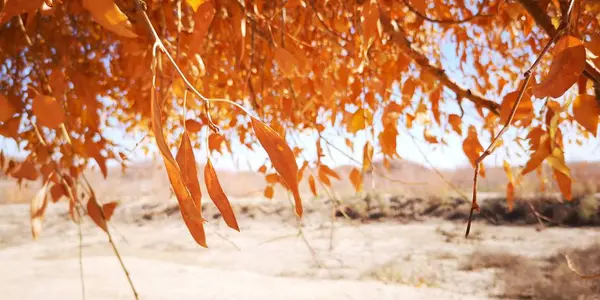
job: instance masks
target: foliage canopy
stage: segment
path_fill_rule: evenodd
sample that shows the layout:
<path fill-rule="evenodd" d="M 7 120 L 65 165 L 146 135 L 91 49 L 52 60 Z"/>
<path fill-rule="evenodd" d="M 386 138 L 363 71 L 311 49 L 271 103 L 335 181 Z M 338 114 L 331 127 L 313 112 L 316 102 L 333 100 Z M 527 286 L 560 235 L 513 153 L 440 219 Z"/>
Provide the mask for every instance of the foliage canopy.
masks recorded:
<path fill-rule="evenodd" d="M 321 162 L 323 139 L 319 133 L 316 141 L 317 161 L 305 161 L 302 145 L 296 140 L 297 133 L 335 127 L 348 133 L 367 135 L 361 166 L 351 171 L 349 179 L 360 191 L 363 173 L 371 171 L 374 152 L 383 154 L 385 162 L 399 158 L 397 140 L 402 129 L 418 124 L 424 126 L 423 139 L 432 144 L 444 144 L 446 135 L 456 134 L 462 138 L 465 155 L 475 167 L 486 150 L 480 141 L 484 135 L 496 137 L 504 124 L 524 130 L 513 142 L 518 144 L 531 158 L 515 175 L 509 164 L 504 165 L 509 181 L 507 192 L 510 203 L 520 176 L 540 168 L 547 161 L 565 198 L 570 199 L 570 171 L 564 160 L 564 127 L 578 129 L 577 141 L 597 135 L 600 101 L 600 2 L 596 0 L 453 0 L 449 1 L 329 0 L 250 1 L 216 0 L 5 0 L 0 3 L 0 135 L 19 142 L 29 154 L 24 161 L 1 162 L 2 169 L 19 181 L 43 179 L 44 188 L 36 198 L 32 217 L 37 223 L 46 205 L 45 194 L 48 189 L 54 201 L 66 195 L 74 207 L 78 202 L 76 191 L 84 170 L 92 160 L 107 177 L 107 160 L 127 161 L 127 154 L 102 133 L 106 127 L 123 126 L 127 132 L 150 132 L 156 139 L 186 223 L 197 242 L 206 247 L 199 205 L 201 197 L 193 148 L 206 142 L 210 151 L 231 151 L 234 140 L 253 150 L 258 141 L 266 150 L 272 162 L 260 168 L 269 184 L 264 195 L 273 198 L 273 185 L 280 183 L 291 190 L 296 200 L 296 213 L 303 213 L 297 183 L 305 179 L 316 194 L 316 180 L 327 186 L 340 175 Z M 240 229 L 209 160 L 204 171 L 208 192 L 231 228 Z M 102 218 L 110 217 L 96 201 L 88 184 L 94 221 L 106 231 Z M 473 112 L 482 125 L 467 124 L 462 117 Z M 316 175 L 303 178 L 305 168 L 317 169 Z M 500 146 L 500 137 L 489 150 Z M 178 147 L 176 159 L 170 150 Z"/>

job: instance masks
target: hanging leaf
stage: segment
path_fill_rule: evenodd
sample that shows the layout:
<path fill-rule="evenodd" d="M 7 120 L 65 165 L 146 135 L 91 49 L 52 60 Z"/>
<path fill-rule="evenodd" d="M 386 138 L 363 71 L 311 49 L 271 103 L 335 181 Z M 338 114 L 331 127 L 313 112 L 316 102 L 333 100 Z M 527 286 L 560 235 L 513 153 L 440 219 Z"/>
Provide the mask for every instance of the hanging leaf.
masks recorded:
<path fill-rule="evenodd" d="M 506 189 L 506 198 L 509 210 L 509 212 L 512 211 L 514 202 L 515 184 L 514 179 L 511 168 L 508 162 L 505 160 L 503 164 L 504 170 L 507 176 L 508 180 L 507 186 Z"/>
<path fill-rule="evenodd" d="M 276 47 L 274 55 L 274 58 L 282 72 L 287 77 L 293 76 L 295 74 L 296 68 L 299 64 L 298 60 L 293 56 L 293 54 L 284 48 L 280 47 Z"/>
<path fill-rule="evenodd" d="M 448 121 L 452 127 L 452 128 L 458 135 L 462 136 L 462 121 L 459 115 L 454 114 L 450 114 L 448 117 Z"/>
<path fill-rule="evenodd" d="M 66 196 L 67 196 L 67 193 L 65 188 L 62 183 L 56 183 L 58 184 L 54 184 L 50 189 L 50 192 L 52 200 L 55 203 L 59 201 L 61 197 Z"/>
<path fill-rule="evenodd" d="M 274 195 L 274 191 L 273 186 L 270 185 L 266 187 L 264 191 L 264 196 L 269 199 L 272 199 Z"/>
<path fill-rule="evenodd" d="M 294 154 L 285 141 L 272 129 L 257 119 L 251 117 L 252 125 L 256 135 L 260 143 L 267 153 L 275 170 L 280 174 L 287 185 L 294 195 L 296 212 L 298 216 L 302 216 L 302 204 L 298 188 L 298 181 L 297 177 L 298 169 Z"/>
<path fill-rule="evenodd" d="M 37 179 L 39 175 L 39 173 L 35 167 L 34 163 L 28 160 L 26 160 L 21 163 L 14 168 L 11 172 L 11 176 L 17 179 L 24 179 L 28 180 L 33 181 Z"/>
<path fill-rule="evenodd" d="M 531 122 L 534 117 L 533 105 L 530 97 L 529 92 L 524 92 L 518 107 L 515 113 L 511 124 L 521 121 L 524 126 L 528 126 Z M 513 107 L 517 100 L 519 91 L 514 91 L 504 96 L 502 103 L 500 107 L 500 121 L 503 125 L 508 121 Z"/>
<path fill-rule="evenodd" d="M 363 180 L 361 172 L 356 168 L 353 168 L 349 175 L 349 178 L 356 192 L 361 192 L 363 189 Z"/>
<path fill-rule="evenodd" d="M 522 169 L 521 174 L 524 175 L 532 171 L 538 167 L 551 153 L 550 146 L 550 140 L 548 134 L 544 134 L 541 138 L 539 143 L 539 147 L 535 151 L 530 157 L 524 168 Z"/>
<path fill-rule="evenodd" d="M 370 172 L 372 169 L 372 164 L 373 160 L 374 150 L 373 146 L 367 141 L 364 146 L 363 149 L 363 172 Z"/>
<path fill-rule="evenodd" d="M 597 134 L 598 127 L 600 115 L 600 105 L 594 96 L 586 94 L 578 94 L 573 103 L 573 116 L 578 123 L 594 136 L 598 135 Z"/>
<path fill-rule="evenodd" d="M 310 175 L 308 179 L 309 185 L 311 191 L 314 196 L 317 196 L 315 180 L 313 175 Z"/>
<path fill-rule="evenodd" d="M 556 169 L 554 169 L 553 172 L 556 181 L 563 196 L 566 200 L 571 201 L 572 199 L 571 182 L 572 184 L 571 178 L 567 175 Z"/>
<path fill-rule="evenodd" d="M 82 0 L 83 7 L 89 11 L 94 21 L 98 23 L 108 30 L 121 36 L 129 38 L 134 38 L 138 36 L 131 30 L 131 26 L 126 15 L 122 13 L 122 12 L 113 0 Z"/>
<path fill-rule="evenodd" d="M 394 157 L 397 156 L 397 141 L 398 131 L 395 125 L 391 126 L 386 126 L 383 131 L 379 134 L 378 138 L 381 148 L 382 153 L 390 157 Z"/>
<path fill-rule="evenodd" d="M 192 119 L 189 119 L 185 121 L 186 130 L 191 133 L 195 133 L 199 132 L 202 128 L 202 124 Z"/>
<path fill-rule="evenodd" d="M 59 125 L 64 122 L 65 118 L 64 112 L 61 106 L 54 97 L 39 94 L 34 98 L 32 106 L 32 111 L 36 118 L 38 124 L 49 128 L 58 129 Z"/>
<path fill-rule="evenodd" d="M 478 139 L 477 133 L 475 127 L 472 125 L 469 127 L 467 136 L 463 142 L 463 150 L 469 160 L 471 164 L 475 169 L 476 166 L 476 161 L 484 150 Z M 485 178 L 485 170 L 483 164 L 480 167 L 480 175 Z"/>
<path fill-rule="evenodd" d="M 235 215 L 228 199 L 222 188 L 216 173 L 209 158 L 207 162 L 205 166 L 204 173 L 205 182 L 207 189 L 209 195 L 215 205 L 223 217 L 226 224 L 231 228 L 235 230 L 240 231 Z"/>
<path fill-rule="evenodd" d="M 543 98 L 549 96 L 555 98 L 562 96 L 569 88 L 575 84 L 585 68 L 586 60 L 586 52 L 585 47 L 579 38 L 571 35 L 563 35 L 556 43 L 553 49 L 554 56 L 548 74 L 545 75 L 539 85 L 534 88 L 534 95 L 539 98 Z"/>
<path fill-rule="evenodd" d="M 178 152 L 176 156 L 176 161 L 182 173 L 182 179 L 190 194 L 193 202 L 198 211 L 200 218 L 202 218 L 201 199 L 201 190 L 197 175 L 198 173 L 193 148 L 188 133 L 184 130 L 180 143 Z M 182 217 L 190 233 L 196 242 L 203 247 L 207 247 L 205 230 L 203 225 L 204 221 L 203 219 L 192 219 L 182 213 Z"/>
<path fill-rule="evenodd" d="M 371 124 L 373 120 L 373 116 L 371 111 L 367 109 L 367 110 L 360 108 L 354 113 L 353 113 L 350 119 L 350 122 L 348 126 L 348 131 L 351 133 L 356 133 L 361 130 L 364 129 L 366 124 Z"/>
<path fill-rule="evenodd" d="M 88 216 L 92 219 L 94 223 L 104 231 L 107 232 L 107 224 L 105 219 L 102 215 L 103 213 L 99 204 L 97 201 L 94 193 L 91 193 L 90 198 L 87 203 L 86 207 L 88 214 Z"/>
<path fill-rule="evenodd" d="M 423 135 L 425 140 L 426 141 L 431 144 L 435 144 L 439 143 L 439 142 L 436 137 L 429 132 L 427 129 L 423 131 Z"/>
<path fill-rule="evenodd" d="M 32 232 L 33 239 L 37 240 L 41 232 L 43 223 L 44 216 L 47 205 L 47 192 L 48 188 L 49 180 L 44 183 L 42 187 L 36 194 L 32 200 L 30 206 L 30 216 Z"/>
<path fill-rule="evenodd" d="M 5 122 L 12 118 L 13 115 L 17 112 L 13 105 L 9 102 L 8 98 L 2 95 L 0 95 L 0 122 Z"/>
<path fill-rule="evenodd" d="M 2 11 L 0 13 L 0 25 L 2 25 L 13 17 L 28 12 L 33 12 L 38 9 L 41 8 L 44 3 L 44 0 L 5 0 Z"/>

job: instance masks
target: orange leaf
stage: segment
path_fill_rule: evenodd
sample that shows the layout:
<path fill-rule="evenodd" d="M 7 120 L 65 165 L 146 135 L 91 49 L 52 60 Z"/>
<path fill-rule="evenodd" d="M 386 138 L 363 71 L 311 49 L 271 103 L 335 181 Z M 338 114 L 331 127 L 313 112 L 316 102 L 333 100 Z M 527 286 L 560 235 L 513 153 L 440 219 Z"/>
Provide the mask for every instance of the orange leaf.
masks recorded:
<path fill-rule="evenodd" d="M 436 137 L 429 132 L 429 130 L 424 130 L 423 135 L 424 135 L 424 139 L 429 143 L 434 144 L 440 143 L 439 142 Z"/>
<path fill-rule="evenodd" d="M 538 167 L 550 154 L 550 140 L 548 135 L 544 134 L 540 139 L 539 146 L 534 153 L 533 153 L 523 169 L 521 170 L 521 174 L 524 175 L 532 171 Z"/>
<path fill-rule="evenodd" d="M 515 113 L 511 125 L 518 121 L 522 121 L 523 125 L 526 126 L 530 124 L 534 116 L 533 105 L 530 97 L 528 92 L 524 92 L 518 107 Z M 501 104 L 500 109 L 500 120 L 502 124 L 505 124 L 508 120 L 513 107 L 517 99 L 518 95 L 518 91 L 514 91 L 505 95 Z"/>
<path fill-rule="evenodd" d="M 263 165 L 258 169 L 258 172 L 262 173 L 266 173 L 266 167 L 267 166 Z"/>
<path fill-rule="evenodd" d="M 197 221 L 203 221 L 200 212 L 200 208 L 195 205 L 192 195 L 186 186 L 178 164 L 171 154 L 169 147 L 166 143 L 162 129 L 163 128 L 160 116 L 162 115 L 156 98 L 154 93 L 151 93 L 151 99 L 152 127 L 155 137 L 156 143 L 162 156 L 171 186 L 176 197 L 183 215 L 188 218 Z"/>
<path fill-rule="evenodd" d="M 367 1 L 363 10 L 365 15 L 364 16 L 364 20 L 362 26 L 363 32 L 363 36 L 364 36 L 363 40 L 367 45 L 372 44 L 373 40 L 377 39 L 379 35 L 379 31 L 378 27 L 380 27 L 379 22 L 379 9 L 377 5 L 372 3 L 371 1 Z"/>
<path fill-rule="evenodd" d="M 185 126 L 187 131 L 192 133 L 196 133 L 200 131 L 202 128 L 202 124 L 192 119 L 189 119 L 185 121 Z"/>
<path fill-rule="evenodd" d="M 596 100 L 594 96 L 586 94 L 581 94 L 576 97 L 573 103 L 573 116 L 577 122 L 589 132 L 596 137 L 597 134 L 600 111 L 600 105 Z"/>
<path fill-rule="evenodd" d="M 239 231 L 239 227 L 234 213 L 229 201 L 221 186 L 216 173 L 209 158 L 207 162 L 205 166 L 204 173 L 205 182 L 207 189 L 209 195 L 212 200 L 223 217 L 227 225 L 231 228 Z"/>
<path fill-rule="evenodd" d="M 11 171 L 11 176 L 17 179 L 26 179 L 32 181 L 36 180 L 38 178 L 39 174 L 39 173 L 35 167 L 35 164 L 29 160 L 26 160 L 19 164 L 16 168 Z"/>
<path fill-rule="evenodd" d="M 553 49 L 554 55 L 553 60 L 548 73 L 534 89 L 534 95 L 539 98 L 543 98 L 549 96 L 555 98 L 562 96 L 569 88 L 575 84 L 585 68 L 586 60 L 586 52 L 585 47 L 579 38 L 571 35 L 564 35 L 556 43 Z"/>
<path fill-rule="evenodd" d="M 287 185 L 294 195 L 296 212 L 298 216 L 302 215 L 303 209 L 298 187 L 298 166 L 295 159 L 295 155 L 284 140 L 272 129 L 257 119 L 253 117 L 251 118 L 253 128 L 260 143 L 267 153 L 275 170 L 280 174 Z"/>
<path fill-rule="evenodd" d="M 463 150 L 466 155 L 474 168 L 476 167 L 476 161 L 484 150 L 478 139 L 477 133 L 475 128 L 472 124 L 471 126 L 469 126 L 468 134 L 466 138 L 463 143 Z M 482 164 L 480 167 L 480 173 L 482 177 L 485 177 L 485 170 Z"/>
<path fill-rule="evenodd" d="M 47 205 L 47 192 L 48 188 L 49 180 L 44 183 L 44 184 L 40 190 L 36 194 L 32 200 L 30 206 L 30 214 L 32 233 L 34 240 L 37 240 L 41 231 L 45 212 Z"/>
<path fill-rule="evenodd" d="M 5 96 L 1 95 L 0 96 L 0 122 L 5 122 L 9 120 L 16 113 L 16 109 L 14 107 Z"/>
<path fill-rule="evenodd" d="M 108 221 L 110 220 L 113 214 L 115 209 L 118 205 L 118 202 L 114 201 L 112 202 L 110 202 L 103 205 L 102 208 L 103 211 L 106 219 Z"/>
<path fill-rule="evenodd" d="M 62 183 L 58 184 L 54 184 L 50 189 L 50 193 L 52 198 L 52 201 L 56 203 L 62 196 L 66 196 L 67 194 L 65 188 Z"/>
<path fill-rule="evenodd" d="M 266 181 L 271 184 L 275 184 L 275 183 L 279 182 L 279 175 L 277 174 L 269 174 L 265 176 Z"/>
<path fill-rule="evenodd" d="M 458 135 L 462 135 L 462 121 L 460 116 L 455 114 L 450 114 L 448 117 L 448 121 L 452 127 L 452 128 Z"/>
<path fill-rule="evenodd" d="M 270 185 L 266 187 L 264 191 L 264 196 L 269 199 L 272 199 L 274 195 L 274 191 L 273 186 Z"/>
<path fill-rule="evenodd" d="M 33 99 L 32 110 L 37 119 L 37 123 L 43 126 L 50 128 L 57 129 L 60 124 L 64 122 L 65 118 L 64 112 L 61 106 L 54 97 L 39 94 Z"/>
<path fill-rule="evenodd" d="M 274 55 L 274 58 L 284 75 L 288 77 L 294 75 L 296 68 L 299 64 L 298 60 L 293 56 L 293 54 L 284 48 L 280 47 L 276 47 Z"/>
<path fill-rule="evenodd" d="M 311 191 L 314 196 L 317 196 L 315 180 L 313 175 L 310 175 L 308 179 L 309 185 Z"/>
<path fill-rule="evenodd" d="M 425 14 L 427 11 L 428 4 L 427 6 L 428 1 L 418 0 L 408 0 L 408 1 L 413 8 L 422 14 Z"/>
<path fill-rule="evenodd" d="M 556 169 L 554 169 L 553 174 L 561 192 L 566 200 L 572 200 L 571 182 L 571 178 L 565 174 Z"/>
<path fill-rule="evenodd" d="M 217 152 L 221 153 L 222 145 L 225 141 L 225 137 L 219 134 L 215 133 L 211 133 L 209 136 L 208 141 L 208 146 L 210 151 L 217 151 Z"/>
<path fill-rule="evenodd" d="M 196 242 L 203 247 L 207 248 L 206 236 L 203 224 L 204 221 L 201 215 L 201 190 L 197 175 L 198 173 L 193 148 L 188 133 L 184 132 L 181 139 L 178 152 L 176 156 L 176 161 L 180 169 L 183 182 L 187 188 L 192 198 L 193 203 L 199 213 L 200 219 L 192 219 L 182 212 L 181 212 L 184 222 L 190 233 Z"/>
<path fill-rule="evenodd" d="M 91 193 L 90 198 L 87 203 L 86 208 L 89 216 L 97 226 L 101 228 L 103 231 L 107 232 L 107 224 L 105 218 L 102 216 L 103 212 L 100 206 L 97 201 L 94 193 Z"/>
<path fill-rule="evenodd" d="M 89 11 L 92 16 L 93 20 L 101 25 L 106 29 L 124 37 L 133 38 L 138 36 L 131 30 L 131 26 L 126 15 L 118 7 L 113 0 L 82 0 L 83 7 Z"/>
<path fill-rule="evenodd" d="M 44 3 L 44 0 L 8 0 L 4 1 L 4 5 L 2 10 L 0 13 L 0 25 L 2 25 L 13 17 L 27 12 L 33 12 L 38 9 L 41 8 Z"/>
<path fill-rule="evenodd" d="M 395 125 L 391 126 L 385 126 L 383 131 L 378 136 L 381 149 L 382 153 L 388 156 L 393 157 L 397 155 L 397 141 L 398 131 Z"/>
<path fill-rule="evenodd" d="M 349 175 L 349 178 L 354 187 L 356 192 L 359 192 L 363 190 L 363 180 L 361 172 L 356 168 L 353 168 Z"/>

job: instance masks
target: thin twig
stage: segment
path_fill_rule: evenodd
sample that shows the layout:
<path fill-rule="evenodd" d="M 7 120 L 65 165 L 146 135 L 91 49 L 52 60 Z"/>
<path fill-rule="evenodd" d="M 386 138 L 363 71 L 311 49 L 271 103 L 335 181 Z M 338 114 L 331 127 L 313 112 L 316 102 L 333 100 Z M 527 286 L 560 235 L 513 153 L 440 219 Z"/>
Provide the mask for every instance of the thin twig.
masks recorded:
<path fill-rule="evenodd" d="M 475 168 L 473 180 L 472 203 L 465 235 L 466 238 L 469 235 L 474 211 L 479 211 L 479 207 L 477 203 L 477 188 L 480 166 L 485 158 L 493 152 L 496 145 L 501 137 L 509 127 L 513 120 L 519 105 L 528 86 L 532 75 L 532 71 L 539 63 L 544 55 L 548 51 L 550 47 L 563 32 L 567 29 L 574 0 L 572 0 L 568 10 L 555 34 L 549 42 L 545 46 L 529 69 L 524 74 L 524 80 L 520 88 L 519 87 L 517 98 L 512 108 L 509 116 L 502 128 L 492 140 L 486 150 L 475 160 Z"/>
<path fill-rule="evenodd" d="M 81 287 L 82 299 L 84 300 L 86 299 L 85 286 L 84 276 L 83 259 L 83 237 L 81 225 L 82 219 L 81 213 L 79 209 L 75 208 L 77 210 L 78 218 L 77 225 L 78 229 L 79 243 L 79 257 L 80 279 Z"/>
<path fill-rule="evenodd" d="M 493 17 L 493 15 L 483 15 L 483 9 L 487 4 L 488 0 L 484 0 L 481 4 L 478 13 L 470 16 L 463 19 L 434 19 L 429 17 L 423 13 L 419 11 L 414 7 L 410 4 L 408 0 L 403 0 L 404 4 L 406 5 L 408 9 L 419 17 L 427 21 L 435 23 L 456 25 L 457 24 L 466 23 L 472 21 L 477 18 L 488 17 Z"/>
<path fill-rule="evenodd" d="M 136 300 L 139 299 L 139 296 L 131 278 L 129 271 L 126 267 L 118 249 L 112 237 L 112 235 L 108 226 L 106 226 L 106 233 L 108 237 L 110 244 L 127 278 L 128 282 Z M 84 174 L 82 174 L 82 177 L 87 186 L 90 197 L 89 201 L 96 201 L 96 205 L 100 207 L 99 211 L 102 218 L 108 225 L 108 221 L 101 206 L 97 201 L 95 194 L 89 182 Z"/>

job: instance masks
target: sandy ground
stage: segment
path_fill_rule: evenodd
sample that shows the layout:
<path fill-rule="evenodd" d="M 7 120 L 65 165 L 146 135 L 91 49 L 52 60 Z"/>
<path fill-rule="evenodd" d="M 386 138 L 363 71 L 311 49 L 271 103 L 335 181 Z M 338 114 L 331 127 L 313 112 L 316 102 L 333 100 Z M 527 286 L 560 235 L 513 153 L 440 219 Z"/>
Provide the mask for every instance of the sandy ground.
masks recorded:
<path fill-rule="evenodd" d="M 502 294 L 494 282 L 494 269 L 466 271 L 459 267 L 475 250 L 499 250 L 531 257 L 551 256 L 565 247 L 583 247 L 600 240 L 600 231 L 593 229 L 550 228 L 539 232 L 533 227 L 488 226 L 480 223 L 476 224 L 472 236 L 467 240 L 462 237 L 465 224 L 431 220 L 419 223 L 402 224 L 391 220 L 366 224 L 336 220 L 333 231 L 326 217 L 308 215 L 301 230 L 312 251 L 299 233 L 296 221 L 285 214 L 257 216 L 239 213 L 240 233 L 230 230 L 218 219 L 211 219 L 207 226 L 209 249 L 203 249 L 195 244 L 177 213 L 168 213 L 166 204 L 140 201 L 119 206 L 111 229 L 141 299 L 464 299 L 490 299 Z M 66 205 L 59 203 L 50 206 L 41 238 L 37 242 L 31 239 L 27 204 L 0 205 L 0 294 L 2 299 L 82 299 L 80 275 L 78 227 L 66 219 Z M 123 272 L 104 235 L 88 218 L 83 225 L 83 272 L 86 299 L 133 299 Z"/>

